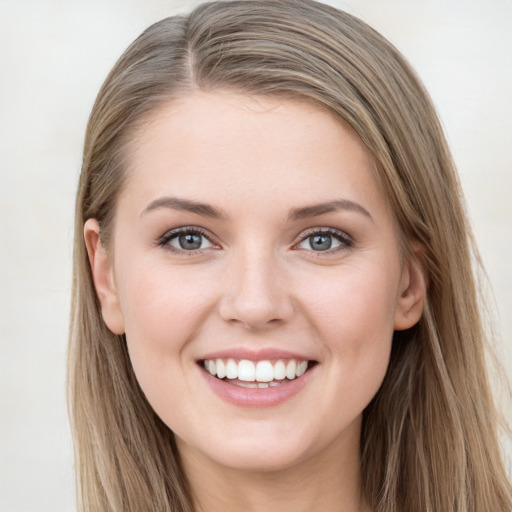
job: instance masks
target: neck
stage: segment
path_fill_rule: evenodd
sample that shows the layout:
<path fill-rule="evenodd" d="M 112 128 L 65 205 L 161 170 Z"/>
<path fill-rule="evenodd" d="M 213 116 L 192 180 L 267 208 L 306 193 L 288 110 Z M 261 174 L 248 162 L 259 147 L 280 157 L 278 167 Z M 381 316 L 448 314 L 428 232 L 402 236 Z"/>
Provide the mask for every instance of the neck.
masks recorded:
<path fill-rule="evenodd" d="M 283 469 L 267 471 L 246 470 L 219 465 L 189 446 L 185 447 L 182 441 L 178 440 L 185 471 L 192 491 L 197 512 L 224 512 L 228 510 L 243 510 L 249 512 L 313 512 L 326 510 L 340 512 L 368 512 L 361 500 L 360 485 L 360 477 L 359 430 L 353 439 L 339 439 L 312 456 Z"/>

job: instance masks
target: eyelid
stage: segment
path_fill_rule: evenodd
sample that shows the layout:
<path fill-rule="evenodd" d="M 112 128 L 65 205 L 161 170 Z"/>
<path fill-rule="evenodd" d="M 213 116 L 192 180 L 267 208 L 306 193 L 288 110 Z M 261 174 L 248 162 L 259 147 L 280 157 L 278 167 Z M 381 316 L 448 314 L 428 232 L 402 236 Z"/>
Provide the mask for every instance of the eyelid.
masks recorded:
<path fill-rule="evenodd" d="M 191 255 L 199 253 L 208 249 L 218 249 L 219 245 L 213 240 L 213 236 L 208 233 L 207 231 L 200 227 L 192 225 L 190 226 L 182 226 L 169 230 L 157 239 L 157 245 L 175 254 L 184 254 Z M 180 249 L 172 246 L 168 242 L 182 234 L 195 234 L 200 235 L 207 239 L 213 246 L 202 249 L 190 250 Z"/>
<path fill-rule="evenodd" d="M 350 249 L 354 244 L 354 239 L 344 231 L 335 228 L 327 227 L 314 227 L 316 228 L 311 228 L 303 232 L 299 235 L 299 240 L 294 244 L 293 248 L 310 252 L 317 256 L 333 254 Z M 340 246 L 323 251 L 315 251 L 312 249 L 304 249 L 297 246 L 308 238 L 316 234 L 326 234 L 334 237 L 340 242 Z"/>
<path fill-rule="evenodd" d="M 189 226 L 182 226 L 169 230 L 157 239 L 157 245 L 167 250 L 176 254 L 184 254 L 191 255 L 203 252 L 207 249 L 214 249 L 218 250 L 220 248 L 219 244 L 214 241 L 214 237 L 202 227 L 191 225 Z M 291 249 L 303 250 L 318 256 L 333 254 L 350 249 L 354 243 L 353 238 L 345 232 L 336 228 L 326 227 L 314 227 L 304 231 L 299 235 L 298 240 Z M 187 250 L 174 247 L 169 244 L 171 240 L 184 233 L 189 233 L 201 235 L 211 243 L 212 247 L 202 248 L 204 249 Z M 316 234 L 323 234 L 329 235 L 337 239 L 341 243 L 337 247 L 323 251 L 315 251 L 312 249 L 304 249 L 297 246 L 309 237 Z"/>

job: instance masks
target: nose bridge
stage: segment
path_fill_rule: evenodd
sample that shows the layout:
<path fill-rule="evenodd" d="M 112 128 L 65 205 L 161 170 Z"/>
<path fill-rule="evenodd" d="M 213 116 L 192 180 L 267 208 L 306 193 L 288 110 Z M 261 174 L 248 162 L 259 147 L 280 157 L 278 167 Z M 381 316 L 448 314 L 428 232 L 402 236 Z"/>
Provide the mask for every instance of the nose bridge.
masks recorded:
<path fill-rule="evenodd" d="M 285 284 L 285 277 L 278 257 L 272 247 L 253 240 L 234 251 L 227 272 L 220 313 L 223 319 L 233 323 L 238 323 L 250 329 L 260 329 L 279 324 L 287 320 L 293 312 L 292 302 Z"/>

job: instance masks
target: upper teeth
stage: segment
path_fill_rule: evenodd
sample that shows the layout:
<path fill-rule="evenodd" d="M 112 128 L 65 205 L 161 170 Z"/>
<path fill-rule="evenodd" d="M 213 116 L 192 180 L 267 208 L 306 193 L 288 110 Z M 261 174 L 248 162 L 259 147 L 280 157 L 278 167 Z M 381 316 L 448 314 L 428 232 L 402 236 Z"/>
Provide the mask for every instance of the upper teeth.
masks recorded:
<path fill-rule="evenodd" d="M 308 365 L 308 361 L 300 361 L 292 359 L 287 361 L 279 360 L 273 363 L 268 360 L 261 360 L 256 363 L 250 360 L 243 360 L 237 361 L 233 359 L 210 359 L 204 361 L 204 366 L 207 371 L 221 379 L 225 377 L 229 379 L 237 379 L 241 381 L 251 382 L 255 381 L 260 382 L 270 382 L 274 380 L 282 380 L 286 378 L 291 380 L 304 374 Z"/>

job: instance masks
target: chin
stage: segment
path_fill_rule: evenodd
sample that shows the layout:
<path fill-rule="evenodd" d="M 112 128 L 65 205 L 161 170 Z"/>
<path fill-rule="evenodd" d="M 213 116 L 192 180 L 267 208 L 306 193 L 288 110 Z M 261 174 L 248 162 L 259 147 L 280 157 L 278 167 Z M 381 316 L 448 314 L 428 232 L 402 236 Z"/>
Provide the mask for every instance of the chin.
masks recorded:
<path fill-rule="evenodd" d="M 299 465 L 320 455 L 331 442 L 330 436 L 322 435 L 322 430 L 311 425 L 303 425 L 303 429 L 297 428 L 297 422 L 270 422 L 252 423 L 243 421 L 235 425 L 229 426 L 219 434 L 212 431 L 197 444 L 197 439 L 181 439 L 178 445 L 183 458 L 194 452 L 194 459 L 207 460 L 214 465 L 238 471 L 261 473 L 284 471 Z"/>
<path fill-rule="evenodd" d="M 307 458 L 307 454 L 303 447 L 297 446 L 280 446 L 256 444 L 244 444 L 232 443 L 227 450 L 216 450 L 210 454 L 210 458 L 219 465 L 238 471 L 254 473 L 267 473 L 284 471 L 297 465 Z"/>

